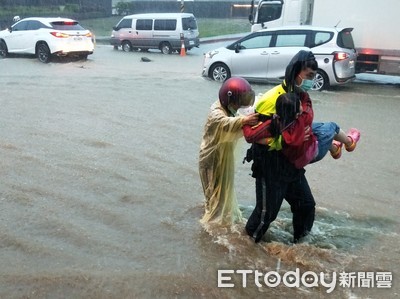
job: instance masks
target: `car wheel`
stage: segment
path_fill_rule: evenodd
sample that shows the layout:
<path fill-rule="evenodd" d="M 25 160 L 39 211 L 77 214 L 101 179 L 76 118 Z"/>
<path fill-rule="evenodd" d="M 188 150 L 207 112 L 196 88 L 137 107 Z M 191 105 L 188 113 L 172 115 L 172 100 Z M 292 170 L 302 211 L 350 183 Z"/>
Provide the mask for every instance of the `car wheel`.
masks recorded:
<path fill-rule="evenodd" d="M 1 58 L 5 58 L 7 56 L 8 52 L 7 46 L 5 42 L 4 41 L 0 41 L 0 56 Z"/>
<path fill-rule="evenodd" d="M 50 50 L 46 43 L 39 43 L 37 47 L 37 56 L 39 61 L 43 63 L 47 63 L 50 62 L 51 58 L 51 55 Z"/>
<path fill-rule="evenodd" d="M 217 63 L 211 68 L 210 72 L 210 76 L 212 79 L 216 81 L 223 82 L 229 78 L 230 78 L 231 74 L 229 69 L 225 64 L 221 63 Z"/>
<path fill-rule="evenodd" d="M 321 70 L 317 70 L 314 80 L 314 84 L 313 85 L 312 90 L 320 91 L 328 88 L 329 86 L 329 80 L 326 74 L 326 73 Z"/>
<path fill-rule="evenodd" d="M 132 46 L 130 42 L 128 41 L 124 41 L 122 44 L 122 50 L 126 52 L 131 52 L 132 50 Z"/>
<path fill-rule="evenodd" d="M 83 61 L 87 60 L 88 56 L 88 54 L 81 54 L 83 55 L 79 55 L 79 59 L 81 60 L 85 60 Z"/>
<path fill-rule="evenodd" d="M 161 52 L 164 54 L 170 54 L 172 53 L 172 49 L 170 43 L 166 42 L 163 42 L 160 47 Z"/>

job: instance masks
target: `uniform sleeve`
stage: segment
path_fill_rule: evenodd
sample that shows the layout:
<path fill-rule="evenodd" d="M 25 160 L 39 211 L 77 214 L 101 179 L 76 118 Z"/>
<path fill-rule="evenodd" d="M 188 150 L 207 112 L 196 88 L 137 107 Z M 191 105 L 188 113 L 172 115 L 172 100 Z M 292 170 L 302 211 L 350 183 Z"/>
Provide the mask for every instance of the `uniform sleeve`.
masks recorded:
<path fill-rule="evenodd" d="M 243 134 L 247 142 L 250 143 L 256 142 L 258 140 L 271 137 L 270 131 L 269 130 L 269 126 L 271 122 L 271 120 L 267 120 L 265 121 L 260 123 L 254 126 L 246 125 L 243 126 Z"/>

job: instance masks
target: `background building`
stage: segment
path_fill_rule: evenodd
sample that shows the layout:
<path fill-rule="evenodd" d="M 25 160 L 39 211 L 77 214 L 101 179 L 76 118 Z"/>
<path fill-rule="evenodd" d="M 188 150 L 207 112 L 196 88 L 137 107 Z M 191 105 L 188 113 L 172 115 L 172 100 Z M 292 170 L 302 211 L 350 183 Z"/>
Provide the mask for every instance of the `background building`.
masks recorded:
<path fill-rule="evenodd" d="M 196 17 L 207 18 L 216 18 L 239 17 L 247 18 L 249 16 L 251 0 L 216 0 L 212 1 L 208 0 L 189 0 L 184 2 L 184 12 L 193 13 Z M 150 0 L 146 1 L 140 0 L 112 0 L 113 8 L 120 2 L 132 3 L 132 8 L 130 13 L 163 12 L 177 12 L 181 11 L 181 0 Z"/>
<path fill-rule="evenodd" d="M 93 18 L 108 17 L 119 12 L 116 8 L 120 2 L 129 4 L 129 10 L 125 10 L 125 14 L 163 12 L 180 12 L 182 9 L 181 0 L 101 0 L 0 0 L 0 29 L 3 29 L 11 25 L 13 17 L 17 15 L 22 18 L 34 16 L 36 17 L 43 16 L 43 17 L 50 16 L 71 17 L 79 20 Z M 250 11 L 250 0 L 188 0 L 184 2 L 184 12 L 192 13 L 199 18 L 247 18 Z"/>
<path fill-rule="evenodd" d="M 0 29 L 4 29 L 4 27 L 8 27 L 14 16 L 18 15 L 22 18 L 29 17 L 43 17 L 52 16 L 69 17 L 77 19 L 97 18 L 110 16 L 112 12 L 112 0 L 0 0 Z"/>

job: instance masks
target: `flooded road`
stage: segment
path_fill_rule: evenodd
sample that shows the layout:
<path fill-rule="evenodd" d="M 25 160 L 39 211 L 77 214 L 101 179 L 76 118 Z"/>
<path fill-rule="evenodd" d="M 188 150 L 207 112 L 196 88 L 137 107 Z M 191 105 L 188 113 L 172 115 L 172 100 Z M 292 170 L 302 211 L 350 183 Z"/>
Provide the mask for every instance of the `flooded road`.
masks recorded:
<path fill-rule="evenodd" d="M 357 149 L 351 153 L 344 152 L 340 161 L 328 157 L 316 164 L 307 166 L 307 176 L 317 203 L 316 222 L 311 236 L 304 244 L 290 245 L 291 231 L 290 209 L 284 205 L 278 219 L 266 236 L 266 242 L 256 245 L 247 238 L 240 225 L 232 232 L 214 230 L 210 235 L 198 224 L 203 211 L 203 196 L 197 168 L 198 153 L 205 120 L 210 106 L 217 98 L 219 84 L 202 78 L 202 49 L 196 49 L 184 57 L 155 53 L 125 53 L 106 46 L 98 46 L 88 61 L 42 64 L 32 58 L 9 58 L 0 60 L 0 155 L 0 261 L 0 298 L 253 298 L 261 296 L 272 298 L 398 298 L 400 293 L 398 267 L 400 258 L 399 193 L 400 160 L 398 156 L 399 138 L 400 88 L 396 86 L 354 84 L 322 92 L 311 92 L 316 121 L 336 121 L 345 131 L 351 127 L 360 129 L 362 136 Z M 243 288 L 242 275 L 231 275 L 234 287 L 218 288 L 218 270 L 275 271 L 282 274 L 296 270 L 320 273 L 356 273 L 355 287 L 339 286 L 339 278 L 333 291 L 329 295 L 323 285 L 311 287 L 301 283 L 299 287 L 257 285 L 252 277 Z M 255 202 L 254 182 L 250 175 L 250 164 L 240 164 L 248 145 L 242 142 L 238 151 L 236 182 L 237 195 L 245 216 L 250 213 Z M 357 286 L 362 274 L 391 273 L 391 288 L 372 286 Z M 274 85 L 253 85 L 257 93 L 262 93 Z M 152 62 L 140 62 L 143 56 L 150 58 Z"/>

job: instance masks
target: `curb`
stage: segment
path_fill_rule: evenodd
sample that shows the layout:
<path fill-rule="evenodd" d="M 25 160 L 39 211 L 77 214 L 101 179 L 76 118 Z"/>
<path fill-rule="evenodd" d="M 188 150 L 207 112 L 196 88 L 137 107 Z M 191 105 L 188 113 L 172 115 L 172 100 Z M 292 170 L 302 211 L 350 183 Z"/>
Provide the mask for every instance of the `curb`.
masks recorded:
<path fill-rule="evenodd" d="M 244 36 L 249 33 L 243 33 L 241 34 L 236 34 L 220 36 L 210 37 L 204 38 L 200 38 L 200 44 L 205 44 L 221 42 L 226 41 L 236 40 Z M 106 36 L 101 36 L 95 38 L 96 43 L 103 44 L 109 44 L 110 37 Z"/>

